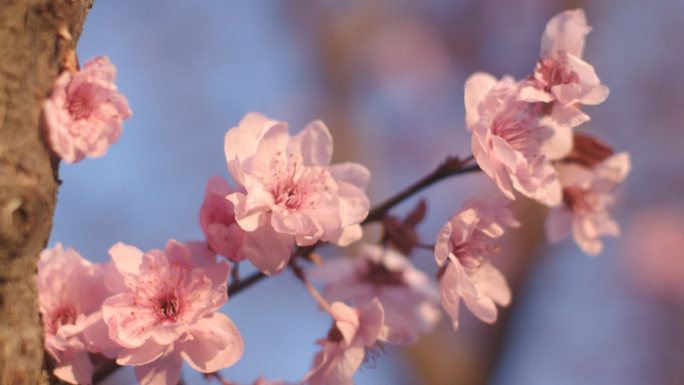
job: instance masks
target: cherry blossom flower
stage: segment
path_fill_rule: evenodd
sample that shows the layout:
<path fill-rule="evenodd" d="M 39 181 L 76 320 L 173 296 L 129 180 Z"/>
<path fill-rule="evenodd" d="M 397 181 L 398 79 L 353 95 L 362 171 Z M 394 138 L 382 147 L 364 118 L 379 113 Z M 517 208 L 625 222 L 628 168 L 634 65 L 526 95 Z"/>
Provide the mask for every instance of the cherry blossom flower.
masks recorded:
<path fill-rule="evenodd" d="M 511 302 L 511 293 L 504 277 L 498 269 L 491 265 L 490 260 L 499 251 L 497 240 L 504 232 L 504 226 L 515 227 L 520 226 L 507 208 L 508 199 L 496 199 L 490 206 L 478 199 L 470 199 L 463 204 L 459 210 L 440 231 L 437 237 L 435 252 L 436 261 L 442 268 L 439 274 L 440 297 L 443 308 L 452 319 L 454 328 L 458 329 L 458 316 L 461 297 L 472 313 L 484 322 L 493 323 L 497 317 L 497 309 L 495 305 L 506 306 Z"/>
<path fill-rule="evenodd" d="M 608 97 L 609 91 L 607 87 L 601 84 L 592 66 L 582 60 L 586 35 L 592 30 L 587 24 L 584 10 L 578 9 L 563 12 L 553 17 L 547 25 L 541 41 L 541 54 L 536 66 L 534 74 L 525 84 L 520 93 L 520 100 L 532 102 L 554 103 L 554 111 L 552 115 L 573 126 L 589 120 L 588 116 L 579 110 L 575 105 L 579 103 L 590 105 L 600 104 Z"/>
<path fill-rule="evenodd" d="M 428 332 L 439 321 L 441 314 L 438 307 L 439 299 L 436 285 L 426 274 L 414 267 L 406 257 L 392 250 L 373 245 L 364 244 L 360 250 L 359 258 L 340 258 L 329 261 L 322 266 L 311 269 L 306 273 L 311 278 L 325 282 L 324 297 L 329 301 L 351 301 L 357 307 L 366 306 L 376 298 L 381 302 L 384 310 L 384 324 L 379 337 L 381 341 L 399 345 L 407 345 L 416 341 L 418 332 Z"/>
<path fill-rule="evenodd" d="M 243 240 L 244 231 L 237 223 L 235 219 L 235 212 L 233 204 L 225 197 L 235 191 L 226 180 L 220 176 L 214 176 L 208 182 L 206 188 L 204 201 L 200 209 L 199 218 L 202 229 L 210 246 L 216 253 L 225 257 L 234 262 L 242 261 L 246 258 L 241 248 Z"/>
<path fill-rule="evenodd" d="M 116 70 L 107 57 L 98 57 L 88 61 L 79 72 L 73 73 L 66 71 L 60 75 L 54 86 L 49 99 L 44 103 L 44 113 L 48 139 L 54 152 L 65 162 L 74 163 L 81 161 L 86 155 L 93 158 L 104 156 L 108 147 L 118 141 L 122 131 L 122 122 L 132 116 L 126 97 L 119 93 L 115 84 Z"/>
<path fill-rule="evenodd" d="M 550 209 L 546 222 L 546 234 L 550 242 L 555 242 L 566 236 L 572 229 L 573 237 L 581 249 L 589 255 L 598 255 L 602 249 L 601 236 L 618 236 L 620 232 L 618 224 L 611 218 L 609 211 L 614 203 L 615 197 L 613 193 L 614 188 L 622 182 L 631 169 L 629 153 L 623 152 L 611 156 L 593 168 L 589 168 L 575 163 L 561 163 L 557 165 L 561 183 L 563 187 L 563 204 Z"/>
<path fill-rule="evenodd" d="M 45 349 L 57 362 L 53 373 L 61 379 L 73 384 L 90 384 L 93 372 L 93 366 L 89 358 L 83 332 L 88 314 L 97 311 L 105 298 L 106 292 L 100 281 L 100 277 L 95 265 L 86 260 L 72 248 L 65 249 L 58 242 L 53 248 L 44 250 L 38 263 L 38 273 L 36 278 L 40 302 L 40 311 L 45 337 Z"/>
<path fill-rule="evenodd" d="M 319 121 L 312 122 L 296 136 L 290 137 L 287 123 L 270 121 L 262 115 L 253 113 L 246 116 L 238 127 L 231 129 L 226 135 L 225 151 L 229 170 L 234 179 L 245 192 L 236 192 L 226 197 L 234 204 L 236 221 L 245 231 L 242 252 L 258 269 L 267 274 L 278 274 L 288 262 L 293 245 L 308 246 L 321 240 L 344 246 L 359 239 L 362 234 L 360 223 L 368 214 L 369 202 L 364 191 L 370 172 L 364 167 L 354 163 L 329 165 L 332 152 L 332 139 L 325 125 Z"/>
<path fill-rule="evenodd" d="M 353 385 L 352 376 L 364 361 L 367 350 L 371 350 L 375 346 L 383 324 L 383 308 L 379 301 L 375 299 L 360 311 L 341 302 L 335 302 L 331 305 L 332 313 L 335 322 L 328 334 L 328 338 L 319 342 L 323 347 L 323 351 L 319 352 L 314 358 L 313 370 L 304 377 L 301 384 L 316 385 Z"/>
<path fill-rule="evenodd" d="M 171 240 L 164 250 L 152 250 L 144 254 L 133 247 L 119 243 L 110 249 L 113 262 L 128 289 L 106 299 L 102 306 L 102 320 L 105 325 L 109 339 L 121 347 L 116 354 L 118 364 L 134 366 L 137 379 L 144 385 L 172 385 L 178 382 L 183 359 L 194 369 L 206 373 L 230 366 L 239 359 L 243 351 L 243 340 L 235 325 L 227 316 L 214 312 L 227 301 L 227 280 L 230 268 L 227 261 L 216 262 L 216 257 L 203 242 L 187 245 Z M 95 325 L 88 337 L 97 338 Z"/>
<path fill-rule="evenodd" d="M 529 197 L 551 206 L 560 203 L 561 195 L 557 174 L 549 161 L 562 158 L 572 148 L 572 135 L 570 127 L 557 125 L 547 116 L 540 117 L 533 104 L 519 101 L 520 82 L 516 82 L 510 77 L 505 77 L 499 81 L 487 73 L 476 73 L 467 80 L 465 87 L 466 128 L 473 133 L 472 140 L 473 155 L 484 172 L 495 181 L 503 193 L 511 199 L 515 199 L 514 189 Z"/>

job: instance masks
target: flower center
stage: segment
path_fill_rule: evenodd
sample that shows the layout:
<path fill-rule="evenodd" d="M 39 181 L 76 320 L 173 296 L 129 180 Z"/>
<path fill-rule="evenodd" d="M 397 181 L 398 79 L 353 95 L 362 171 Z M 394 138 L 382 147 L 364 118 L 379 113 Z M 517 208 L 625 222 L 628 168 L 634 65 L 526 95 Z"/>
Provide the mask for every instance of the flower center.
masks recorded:
<path fill-rule="evenodd" d="M 290 210 L 294 210 L 298 208 L 301 204 L 305 197 L 305 195 L 300 191 L 300 187 L 292 180 L 288 180 L 284 185 L 277 184 L 273 192 L 275 199 L 275 204 L 284 206 Z"/>
<path fill-rule="evenodd" d="M 171 320 L 175 320 L 180 313 L 180 302 L 177 295 L 174 293 L 170 293 L 165 297 L 159 298 L 158 301 L 157 310 L 160 317 L 165 318 Z"/>
<path fill-rule="evenodd" d="M 57 311 L 53 313 L 51 326 L 53 334 L 56 333 L 60 326 L 64 325 L 75 324 L 77 318 L 78 312 L 76 308 L 72 306 L 63 306 L 65 307 L 60 307 Z"/>
<path fill-rule="evenodd" d="M 542 129 L 536 123 L 536 118 L 529 109 L 521 105 L 517 113 L 513 116 L 506 116 L 500 117 L 493 121 L 491 128 L 492 134 L 500 137 L 506 141 L 514 151 L 521 153 L 528 162 L 532 162 L 538 155 L 543 142 L 542 137 Z"/>
<path fill-rule="evenodd" d="M 592 192 L 583 190 L 582 188 L 575 186 L 563 188 L 563 202 L 566 207 L 576 212 L 587 212 L 592 210 L 596 203 L 596 196 Z"/>
<path fill-rule="evenodd" d="M 473 274 L 485 263 L 493 256 L 499 252 L 498 241 L 477 230 L 469 241 L 459 244 L 454 244 L 451 252 L 456 256 L 460 263 L 469 274 Z"/>
<path fill-rule="evenodd" d="M 67 96 L 68 101 L 67 104 L 67 109 L 72 117 L 75 119 L 80 119 L 88 117 L 92 112 L 93 106 L 85 95 L 77 90 L 76 92 Z"/>
<path fill-rule="evenodd" d="M 579 83 L 579 77 L 577 73 L 569 70 L 566 61 L 559 58 L 550 57 L 545 59 L 540 58 L 537 63 L 534 76 L 535 84 L 537 88 L 542 89 L 546 92 L 551 92 L 551 87 L 557 85 Z"/>

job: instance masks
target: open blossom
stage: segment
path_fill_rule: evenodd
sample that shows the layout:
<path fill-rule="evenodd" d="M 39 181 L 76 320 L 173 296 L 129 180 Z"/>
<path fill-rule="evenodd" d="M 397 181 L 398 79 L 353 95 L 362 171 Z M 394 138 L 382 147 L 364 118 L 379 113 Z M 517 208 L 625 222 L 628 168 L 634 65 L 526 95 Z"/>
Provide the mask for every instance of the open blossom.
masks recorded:
<path fill-rule="evenodd" d="M 504 277 L 498 269 L 491 265 L 490 260 L 498 251 L 498 244 L 496 239 L 504 234 L 504 226 L 514 227 L 519 225 L 507 208 L 507 199 L 495 200 L 490 206 L 478 199 L 470 199 L 464 203 L 460 209 L 439 232 L 435 247 L 436 261 L 442 268 L 439 280 L 439 290 L 442 306 L 452 319 L 454 328 L 458 329 L 458 319 L 460 299 L 464 301 L 469 310 L 481 320 L 491 323 L 497 319 L 497 309 L 495 305 L 506 306 L 510 303 L 511 293 Z"/>
<path fill-rule="evenodd" d="M 619 236 L 619 225 L 610 217 L 610 210 L 615 200 L 613 190 L 622 182 L 631 169 L 629 153 L 623 152 L 611 156 L 591 169 L 576 163 L 561 163 L 557 165 L 563 190 L 563 204 L 550 209 L 546 223 L 546 230 L 547 238 L 552 242 L 557 241 L 565 236 L 572 230 L 574 240 L 584 252 L 590 255 L 598 255 L 602 249 L 601 236 Z"/>
<path fill-rule="evenodd" d="M 307 272 L 307 276 L 325 282 L 324 297 L 329 301 L 353 302 L 356 307 L 364 307 L 376 298 L 381 302 L 384 310 L 384 324 L 378 339 L 394 344 L 405 345 L 413 343 L 417 338 L 417 333 L 429 331 L 439 321 L 441 314 L 438 307 L 439 297 L 436 286 L 427 275 L 413 266 L 408 258 L 390 249 L 384 249 L 379 246 L 365 244 L 361 249 L 359 258 L 340 258 L 326 262 L 323 266 L 313 268 Z"/>
<path fill-rule="evenodd" d="M 122 122 L 132 116 L 126 97 L 119 93 L 115 84 L 116 70 L 107 57 L 98 57 L 88 61 L 79 72 L 73 73 L 66 71 L 59 76 L 44 106 L 44 113 L 48 139 L 54 152 L 63 160 L 69 163 L 80 162 L 85 156 L 98 157 L 105 155 L 108 147 L 118 141 L 122 131 Z"/>
<path fill-rule="evenodd" d="M 590 119 L 587 115 L 581 112 L 575 105 L 579 103 L 591 105 L 601 104 L 608 96 L 609 92 L 607 87 L 601 84 L 592 66 L 582 60 L 586 35 L 592 30 L 587 24 L 584 10 L 578 9 L 563 12 L 553 17 L 547 25 L 541 41 L 541 54 L 534 72 L 521 91 L 519 99 L 530 102 L 554 103 L 554 116 L 562 118 L 573 126 Z"/>
<path fill-rule="evenodd" d="M 495 181 L 503 193 L 511 199 L 515 199 L 513 191 L 517 190 L 524 195 L 550 206 L 558 204 L 561 198 L 560 187 L 556 173 L 550 161 L 564 156 L 572 147 L 571 127 L 557 125 L 547 116 L 540 116 L 534 105 L 517 99 L 521 84 L 508 76 L 499 81 L 487 73 L 475 73 L 467 80 L 465 87 L 466 128 L 473 133 L 472 140 L 473 155 L 484 172 Z"/>
<path fill-rule="evenodd" d="M 57 362 L 53 373 L 62 380 L 75 384 L 90 384 L 94 368 L 90 361 L 83 333 L 87 315 L 98 310 L 107 293 L 101 283 L 97 268 L 72 248 L 64 249 L 59 242 L 54 248 L 44 250 L 38 263 L 38 273 L 36 278 L 40 302 L 40 310 L 45 337 L 45 349 Z"/>
<path fill-rule="evenodd" d="M 335 322 L 328 334 L 327 339 L 318 342 L 324 347 L 314 358 L 313 369 L 302 379 L 302 384 L 315 385 L 353 385 L 352 376 L 361 365 L 366 357 L 366 351 L 371 350 L 375 346 L 383 324 L 383 308 L 379 301 L 376 299 L 360 310 L 346 305 L 340 302 L 336 302 L 331 305 L 332 313 Z"/>
<path fill-rule="evenodd" d="M 227 198 L 234 204 L 236 222 L 245 230 L 242 252 L 258 269 L 267 274 L 277 274 L 285 267 L 295 244 L 302 246 L 311 245 L 320 240 L 344 246 L 359 239 L 362 234 L 360 223 L 368 214 L 369 202 L 364 190 L 370 175 L 366 167 L 353 163 L 329 165 L 332 153 L 332 139 L 325 125 L 319 121 L 312 122 L 296 136 L 290 137 L 287 123 L 273 121 L 260 114 L 251 113 L 226 134 L 225 149 L 229 172 L 244 192 L 231 193 Z"/>
<path fill-rule="evenodd" d="M 235 325 L 227 316 L 215 312 L 227 301 L 227 280 L 230 268 L 227 261 L 216 262 L 216 256 L 202 243 L 194 243 L 187 245 L 171 240 L 164 250 L 152 250 L 144 254 L 136 248 L 119 243 L 109 250 L 117 272 L 123 279 L 126 290 L 106 299 L 102 306 L 102 322 L 110 341 L 97 342 L 103 338 L 96 324 L 88 335 L 94 344 L 111 351 L 111 342 L 121 347 L 116 351 L 117 364 L 136 366 L 135 374 L 142 385 L 174 385 L 178 382 L 183 359 L 194 369 L 207 373 L 232 365 L 241 357 L 243 350 L 243 340 Z"/>
<path fill-rule="evenodd" d="M 242 250 L 242 246 L 244 231 L 236 222 L 233 203 L 226 199 L 226 196 L 234 192 L 234 190 L 226 180 L 220 176 L 213 176 L 207 184 L 206 188 L 204 201 L 200 209 L 199 218 L 202 229 L 210 246 L 216 253 L 236 262 L 246 259 Z"/>

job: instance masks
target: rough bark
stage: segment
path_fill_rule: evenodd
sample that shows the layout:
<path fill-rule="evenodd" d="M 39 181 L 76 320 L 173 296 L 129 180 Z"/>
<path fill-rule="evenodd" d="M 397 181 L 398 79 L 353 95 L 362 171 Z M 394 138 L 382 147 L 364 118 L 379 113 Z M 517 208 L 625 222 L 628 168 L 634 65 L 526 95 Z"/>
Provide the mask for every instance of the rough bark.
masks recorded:
<path fill-rule="evenodd" d="M 75 48 L 88 12 L 94 0 L 0 0 L 0 385 L 35 384 L 46 381 L 47 375 L 41 372 L 43 361 L 43 336 L 39 315 L 35 281 L 36 265 L 41 250 L 45 248 L 50 234 L 58 186 L 57 168 L 58 162 L 45 140 L 41 107 L 61 69 L 66 50 Z"/>

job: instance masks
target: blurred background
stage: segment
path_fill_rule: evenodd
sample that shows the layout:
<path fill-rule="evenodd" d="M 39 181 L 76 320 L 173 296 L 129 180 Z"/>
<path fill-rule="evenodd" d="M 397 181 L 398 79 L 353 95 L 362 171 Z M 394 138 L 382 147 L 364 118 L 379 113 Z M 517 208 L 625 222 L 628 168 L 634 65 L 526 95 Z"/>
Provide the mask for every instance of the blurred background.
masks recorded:
<path fill-rule="evenodd" d="M 612 92 L 605 104 L 585 109 L 593 119 L 579 128 L 632 155 L 633 171 L 620 191 L 616 216 L 623 227 L 623 237 L 606 240 L 602 256 L 586 257 L 570 239 L 548 246 L 542 233 L 545 210 L 526 199 L 517 199 L 514 209 L 524 227 L 508 233 L 496 264 L 503 269 L 513 288 L 514 301 L 493 326 L 480 323 L 464 310 L 458 333 L 445 320 L 419 343 L 407 349 L 388 349 L 373 368 L 364 368 L 354 376 L 356 384 L 484 384 L 507 385 L 616 384 L 684 384 L 684 236 L 684 153 L 684 79 L 681 69 L 684 58 L 684 3 L 680 0 L 565 0 L 350 0 L 186 1 L 96 0 L 77 50 L 81 61 L 106 54 L 118 68 L 118 88 L 128 97 L 134 116 L 124 124 L 123 138 L 102 158 L 60 167 L 61 185 L 50 247 L 59 240 L 93 261 L 108 261 L 107 249 L 119 240 L 145 250 L 164 247 L 167 239 L 202 239 L 197 217 L 207 180 L 214 174 L 227 176 L 222 137 L 250 110 L 289 122 L 294 133 L 314 119 L 325 120 L 335 139 L 334 162 L 353 161 L 366 165 L 373 172 L 368 194 L 375 204 L 430 172 L 448 155 L 470 155 L 470 136 L 464 128 L 463 83 L 472 72 L 483 71 L 522 78 L 533 72 L 546 22 L 558 12 L 583 6 L 593 30 L 588 37 L 584 56 Z M 221 373 L 236 384 L 251 384 L 258 375 L 297 382 L 310 368 L 316 341 L 327 333 L 331 321 L 287 271 L 229 299 L 223 310 L 239 328 L 247 345 L 241 361 Z M 428 200 L 428 216 L 419 229 L 424 243 L 431 243 L 450 215 L 470 196 L 495 197 L 494 185 L 483 173 L 446 180 L 396 209 L 395 213 L 406 213 L 422 196 Z M 418 251 L 413 262 L 433 276 L 437 267 L 431 253 Z M 136 383 L 129 367 L 112 376 L 107 384 Z M 185 369 L 184 381 L 193 385 L 207 383 L 198 373 Z M 328 247 L 322 254 L 341 255 L 345 251 Z"/>

